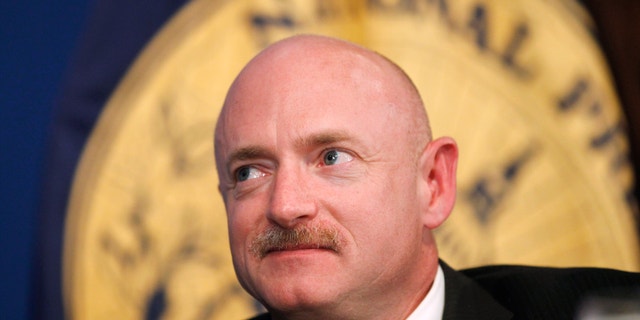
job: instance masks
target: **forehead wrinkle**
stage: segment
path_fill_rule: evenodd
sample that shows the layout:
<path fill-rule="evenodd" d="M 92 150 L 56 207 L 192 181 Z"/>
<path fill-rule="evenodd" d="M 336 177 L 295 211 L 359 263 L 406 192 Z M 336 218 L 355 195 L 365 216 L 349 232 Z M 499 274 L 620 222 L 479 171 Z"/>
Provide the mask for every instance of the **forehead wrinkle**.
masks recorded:
<path fill-rule="evenodd" d="M 354 140 L 350 135 L 343 131 L 331 130 L 313 134 L 303 137 L 297 138 L 294 144 L 297 149 L 302 149 L 315 146 L 329 145 L 335 143 L 348 140 Z"/>

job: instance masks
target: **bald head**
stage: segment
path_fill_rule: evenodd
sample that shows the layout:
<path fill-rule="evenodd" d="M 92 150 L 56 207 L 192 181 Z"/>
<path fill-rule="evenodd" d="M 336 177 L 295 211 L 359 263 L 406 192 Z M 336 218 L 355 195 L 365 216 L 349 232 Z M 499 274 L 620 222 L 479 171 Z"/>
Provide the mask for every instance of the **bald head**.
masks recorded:
<path fill-rule="evenodd" d="M 427 115 L 418 91 L 412 81 L 400 67 L 382 55 L 352 43 L 337 39 L 314 35 L 298 35 L 278 42 L 268 47 L 250 61 L 234 81 L 228 93 L 218 123 L 216 133 L 216 146 L 223 134 L 221 125 L 227 117 L 230 111 L 244 100 L 251 104 L 252 108 L 259 108 L 261 103 L 254 103 L 247 93 L 261 89 L 274 93 L 295 94 L 287 84 L 297 82 L 306 84 L 301 89 L 305 91 L 313 91 L 324 82 L 330 81 L 343 84 L 343 90 L 352 90 L 348 87 L 359 87 L 364 98 L 383 95 L 387 103 L 371 103 L 370 108 L 380 108 L 406 129 L 406 141 L 414 143 L 418 151 L 432 138 Z M 341 95 L 341 91 L 334 91 L 332 95 Z"/>

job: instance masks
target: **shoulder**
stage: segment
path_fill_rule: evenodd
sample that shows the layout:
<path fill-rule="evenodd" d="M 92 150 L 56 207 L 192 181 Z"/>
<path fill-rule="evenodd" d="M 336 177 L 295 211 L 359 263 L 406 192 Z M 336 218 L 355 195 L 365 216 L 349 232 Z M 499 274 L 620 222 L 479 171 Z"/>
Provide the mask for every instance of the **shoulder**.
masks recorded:
<path fill-rule="evenodd" d="M 488 266 L 461 270 L 460 272 L 486 287 L 494 288 L 498 289 L 502 287 L 529 287 L 533 286 L 537 287 L 544 286 L 561 289 L 566 288 L 569 284 L 574 290 L 605 289 L 613 289 L 619 287 L 640 286 L 640 273 L 628 272 L 610 269 L 596 268 L 557 268 L 522 266 L 503 266 Z"/>
<path fill-rule="evenodd" d="M 459 272 L 472 279 L 504 306 L 515 312 L 524 310 L 529 313 L 542 313 L 550 316 L 565 315 L 569 318 L 573 317 L 581 302 L 591 296 L 637 296 L 640 291 L 640 273 L 627 272 L 609 269 L 593 268 L 552 268 L 521 266 L 489 266 L 463 270 Z"/>

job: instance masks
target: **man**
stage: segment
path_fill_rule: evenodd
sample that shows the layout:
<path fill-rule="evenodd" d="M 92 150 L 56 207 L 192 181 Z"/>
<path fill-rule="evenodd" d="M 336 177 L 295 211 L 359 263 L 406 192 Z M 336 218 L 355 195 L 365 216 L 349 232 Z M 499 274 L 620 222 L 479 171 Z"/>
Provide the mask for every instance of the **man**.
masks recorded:
<path fill-rule="evenodd" d="M 439 260 L 432 230 L 446 220 L 454 205 L 456 181 L 457 146 L 450 137 L 433 139 L 423 104 L 415 86 L 401 69 L 385 58 L 364 48 L 336 39 L 307 35 L 288 38 L 265 49 L 244 68 L 230 88 L 218 121 L 215 134 L 215 151 L 221 191 L 227 209 L 230 242 L 235 270 L 242 286 L 270 311 L 261 317 L 277 319 L 499 319 L 523 318 L 554 319 L 570 318 L 581 293 L 589 288 L 610 287 L 632 281 L 639 284 L 638 275 L 611 271 L 601 280 L 589 280 L 575 287 L 562 290 L 561 281 L 592 270 L 560 270 L 494 267 L 467 271 L 475 280 L 453 270 Z M 530 294 L 526 286 L 539 284 L 546 288 Z M 554 300 L 545 304 L 537 300 Z"/>

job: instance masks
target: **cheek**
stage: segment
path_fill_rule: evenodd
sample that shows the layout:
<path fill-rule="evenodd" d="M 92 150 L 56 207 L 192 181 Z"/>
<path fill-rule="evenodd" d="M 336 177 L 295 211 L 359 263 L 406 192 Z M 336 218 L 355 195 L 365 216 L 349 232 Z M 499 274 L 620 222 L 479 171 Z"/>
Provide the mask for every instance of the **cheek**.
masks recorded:
<path fill-rule="evenodd" d="M 256 228 L 255 213 L 257 211 L 250 209 L 252 208 L 245 203 L 239 203 L 235 202 L 229 207 L 227 216 L 228 222 L 229 237 L 231 249 L 235 259 L 236 259 L 243 255 L 243 251 L 245 251 L 248 244 L 250 233 Z"/>
<path fill-rule="evenodd" d="M 229 226 L 228 224 L 230 244 L 232 251 L 237 251 L 238 247 L 242 245 L 243 239 L 246 237 L 247 231 L 245 228 L 246 224 L 235 216 L 229 216 Z"/>
<path fill-rule="evenodd" d="M 251 258 L 248 256 L 250 243 L 253 237 L 261 230 L 265 228 L 268 223 L 266 216 L 268 205 L 268 194 L 264 192 L 254 193 L 251 197 L 247 197 L 239 200 L 232 198 L 227 209 L 228 226 L 231 249 L 235 259 L 242 257 L 247 260 Z"/>
<path fill-rule="evenodd" d="M 243 283 L 244 288 L 250 280 L 250 271 L 252 268 L 252 258 L 248 249 L 251 239 L 251 235 L 255 228 L 253 223 L 243 211 L 233 210 L 229 212 L 228 218 L 229 240 L 234 268 L 241 283 Z"/>
<path fill-rule="evenodd" d="M 373 177 L 367 182 L 354 187 L 350 192 L 343 192 L 340 197 L 344 210 L 341 218 L 348 224 L 365 232 L 373 233 L 371 237 L 383 238 L 402 235 L 403 229 L 411 225 L 415 226 L 420 220 L 420 211 L 417 201 L 415 179 L 399 179 L 397 174 L 381 174 L 377 177 Z"/>
<path fill-rule="evenodd" d="M 400 183 L 389 182 L 377 188 L 365 190 L 370 193 L 362 197 L 358 209 L 351 213 L 359 215 L 358 222 L 350 221 L 346 227 L 351 230 L 356 241 L 363 252 L 363 260 L 369 263 L 378 264 L 378 269 L 394 268 L 399 262 L 406 261 L 408 253 L 415 253 L 420 241 L 422 231 L 419 208 L 416 201 L 415 190 L 411 193 L 413 185 Z"/>
<path fill-rule="evenodd" d="M 336 219 L 358 240 L 369 241 L 386 236 L 378 233 L 391 227 L 390 223 L 395 223 L 394 215 L 397 208 L 393 205 L 394 201 L 393 196 L 390 192 L 384 185 L 380 185 L 370 182 L 354 185 L 347 190 L 343 190 L 338 194 L 331 195 L 331 201 L 335 207 L 331 210 Z"/>
<path fill-rule="evenodd" d="M 242 227 L 243 225 L 236 219 L 229 217 L 229 240 L 233 263 L 236 271 L 244 270 L 245 260 L 246 262 L 245 247 L 246 231 Z"/>

